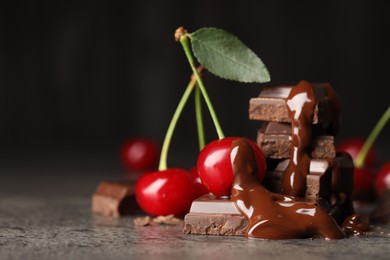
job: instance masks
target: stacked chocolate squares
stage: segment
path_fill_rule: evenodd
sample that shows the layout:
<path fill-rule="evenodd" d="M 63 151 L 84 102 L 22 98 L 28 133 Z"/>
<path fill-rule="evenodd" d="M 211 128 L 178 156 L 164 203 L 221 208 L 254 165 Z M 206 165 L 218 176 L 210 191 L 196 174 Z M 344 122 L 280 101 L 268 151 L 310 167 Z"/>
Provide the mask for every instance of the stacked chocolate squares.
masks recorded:
<path fill-rule="evenodd" d="M 327 211 L 340 223 L 348 216 L 354 213 L 350 197 L 353 187 L 353 160 L 347 153 L 336 153 L 334 138 L 338 131 L 340 118 L 340 105 L 330 85 L 326 83 L 311 83 L 316 97 L 317 103 L 314 109 L 309 152 L 310 158 L 310 169 L 306 179 L 305 200 L 317 203 Z M 292 124 L 287 112 L 287 98 L 293 86 L 279 86 L 264 89 L 258 97 L 250 99 L 249 118 L 253 120 L 260 120 L 262 124 L 257 134 L 257 143 L 262 149 L 267 159 L 268 171 L 263 185 L 271 191 L 282 194 L 281 179 L 291 159 Z M 333 98 L 330 98 L 329 91 L 333 92 Z"/>
<path fill-rule="evenodd" d="M 251 99 L 249 103 L 249 119 L 262 121 L 257 134 L 257 142 L 267 159 L 267 173 L 262 185 L 272 192 L 301 197 L 305 201 L 314 203 L 327 212 L 340 224 L 354 212 L 350 197 L 353 187 L 353 161 L 347 153 L 336 153 L 334 138 L 338 131 L 340 120 L 340 104 L 331 86 L 326 83 L 311 83 L 310 88 L 314 94 L 315 104 L 310 112 L 312 116 L 306 133 L 297 134 L 300 126 L 291 115 L 291 110 L 288 106 L 290 95 L 296 85 L 264 88 L 258 97 Z M 237 209 L 234 203 L 228 198 L 218 198 L 212 195 L 207 195 L 194 201 L 190 211 L 185 218 L 184 233 L 220 235 L 244 235 L 249 222 Z M 298 161 L 302 160 L 295 152 L 294 142 L 307 138 L 307 154 L 309 171 L 305 177 L 303 192 L 298 195 L 284 188 L 283 183 L 292 176 L 285 176 L 287 168 L 291 166 L 291 160 Z M 302 112 L 299 107 L 295 112 L 295 116 Z M 293 98 L 299 98 L 299 94 Z"/>

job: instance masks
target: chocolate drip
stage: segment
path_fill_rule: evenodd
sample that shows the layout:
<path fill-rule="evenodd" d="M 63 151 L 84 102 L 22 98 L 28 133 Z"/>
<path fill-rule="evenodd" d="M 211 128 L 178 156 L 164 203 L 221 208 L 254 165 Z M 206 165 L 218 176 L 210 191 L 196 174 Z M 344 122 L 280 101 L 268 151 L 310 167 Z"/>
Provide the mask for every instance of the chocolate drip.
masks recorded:
<path fill-rule="evenodd" d="M 232 142 L 231 156 L 232 166 L 235 177 L 231 194 L 231 199 L 242 214 L 248 218 L 249 225 L 246 231 L 246 237 L 269 239 L 287 239 L 313 237 L 321 236 L 327 239 L 337 239 L 344 238 L 344 234 L 332 217 L 313 203 L 305 202 L 295 197 L 273 193 L 264 188 L 258 181 L 256 177 L 256 161 L 253 150 L 250 143 L 246 139 L 238 138 Z"/>
<path fill-rule="evenodd" d="M 309 172 L 310 162 L 310 152 L 312 123 L 316 104 L 317 104 L 313 88 L 307 81 L 301 81 L 296 87 L 292 88 L 290 93 L 286 101 L 289 117 L 291 120 L 292 130 L 291 153 L 291 159 L 282 179 L 282 193 L 288 195 L 303 197 L 305 193 L 306 181 L 306 177 Z"/>
<path fill-rule="evenodd" d="M 345 219 L 342 225 L 343 228 L 347 235 L 362 235 L 369 231 L 370 230 L 369 227 L 368 221 L 363 220 L 359 215 L 355 214 L 353 214 Z"/>

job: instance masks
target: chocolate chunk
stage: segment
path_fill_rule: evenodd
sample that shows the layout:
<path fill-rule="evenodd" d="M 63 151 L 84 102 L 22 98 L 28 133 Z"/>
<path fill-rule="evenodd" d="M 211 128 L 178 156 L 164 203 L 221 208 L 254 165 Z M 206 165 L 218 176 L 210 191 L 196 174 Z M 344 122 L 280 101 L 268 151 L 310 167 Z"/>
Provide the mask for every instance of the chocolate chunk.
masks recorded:
<path fill-rule="evenodd" d="M 258 97 L 250 99 L 249 108 L 249 118 L 252 120 L 258 120 L 279 122 L 290 123 L 291 121 L 288 112 L 286 101 L 291 91 L 294 86 L 279 86 L 273 87 L 264 88 Z M 337 133 L 340 119 L 338 111 L 340 106 L 338 101 L 331 89 L 330 85 L 326 83 L 316 83 L 312 85 L 317 102 L 314 111 L 312 123 L 315 124 L 322 124 L 329 134 L 333 135 Z"/>
<path fill-rule="evenodd" d="M 95 192 L 92 196 L 92 212 L 98 214 L 109 217 L 117 217 L 139 213 L 140 210 L 135 200 L 134 191 L 135 183 L 131 181 L 118 181 L 114 182 L 110 181 L 102 181 L 98 186 Z"/>
<path fill-rule="evenodd" d="M 248 221 L 243 215 L 231 214 L 218 214 L 206 213 L 202 214 L 198 213 L 188 213 L 185 217 L 185 225 L 184 223 L 183 233 L 187 234 L 210 235 L 217 235 L 240 236 L 244 236 L 248 225 Z"/>
<path fill-rule="evenodd" d="M 291 136 L 286 134 L 272 134 L 264 133 L 263 129 L 259 129 L 257 137 L 257 144 L 262 148 L 264 155 L 268 158 L 279 159 L 290 158 L 291 154 Z M 327 158 L 331 158 L 335 157 L 336 151 L 334 143 L 334 136 L 315 136 L 312 141 L 310 154 L 311 158 L 320 159 Z"/>
<path fill-rule="evenodd" d="M 214 195 L 208 194 L 197 199 L 193 202 L 189 213 L 185 217 L 184 221 L 185 221 L 183 232 L 187 234 L 217 235 L 244 236 L 246 228 L 248 225 L 247 219 L 239 212 L 234 203 L 227 198 L 218 198 Z"/>

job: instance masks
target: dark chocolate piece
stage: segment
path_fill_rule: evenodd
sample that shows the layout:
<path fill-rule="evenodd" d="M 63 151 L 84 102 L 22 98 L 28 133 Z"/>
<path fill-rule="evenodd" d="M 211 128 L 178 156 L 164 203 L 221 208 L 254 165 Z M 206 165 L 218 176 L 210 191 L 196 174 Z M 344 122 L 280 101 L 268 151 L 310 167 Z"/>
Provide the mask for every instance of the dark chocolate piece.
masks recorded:
<path fill-rule="evenodd" d="M 290 148 L 291 144 L 291 136 L 284 134 L 265 134 L 262 129 L 259 129 L 257 137 L 257 144 L 261 147 L 264 154 L 266 158 L 281 159 L 290 158 L 291 154 Z M 335 157 L 336 151 L 334 143 L 334 136 L 315 136 L 312 141 L 310 151 L 310 157 L 316 159 L 331 158 Z"/>
<path fill-rule="evenodd" d="M 278 86 L 276 87 L 272 87 L 264 88 L 258 97 L 250 99 L 249 106 L 249 118 L 252 120 L 256 120 L 280 122 L 290 123 L 291 119 L 288 113 L 288 108 L 286 103 L 291 91 L 296 86 Z M 339 116 L 340 104 L 334 92 L 328 83 L 312 83 L 316 102 L 313 113 L 312 124 L 322 124 L 329 135 L 333 135 L 337 134 L 340 120 Z"/>
<path fill-rule="evenodd" d="M 134 191 L 135 182 L 131 181 L 118 181 L 114 182 L 110 181 L 102 181 L 98 186 L 95 192 L 92 196 L 92 212 L 98 214 L 109 217 L 117 217 L 139 213 L 141 212 L 135 200 Z"/>

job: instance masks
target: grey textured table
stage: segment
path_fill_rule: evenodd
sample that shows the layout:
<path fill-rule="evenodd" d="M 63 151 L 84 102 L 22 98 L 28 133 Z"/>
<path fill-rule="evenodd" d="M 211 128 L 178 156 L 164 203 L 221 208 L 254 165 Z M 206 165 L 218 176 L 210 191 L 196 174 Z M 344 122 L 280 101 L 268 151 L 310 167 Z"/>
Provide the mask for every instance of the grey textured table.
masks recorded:
<path fill-rule="evenodd" d="M 295 259 L 389 259 L 390 251 L 390 230 L 387 226 L 375 231 L 374 235 L 331 241 L 315 239 L 276 241 L 249 240 L 238 237 L 197 236 L 181 234 L 181 227 L 163 226 L 137 227 L 133 225 L 133 218 L 110 219 L 90 214 L 90 196 L 100 180 L 120 178 L 122 170 L 113 154 L 70 153 L 65 154 L 45 154 L 29 159 L 18 160 L 3 156 L 0 162 L 1 179 L 0 186 L 0 259 L 144 259 L 163 258 L 176 259 L 185 257 L 189 259 Z"/>

